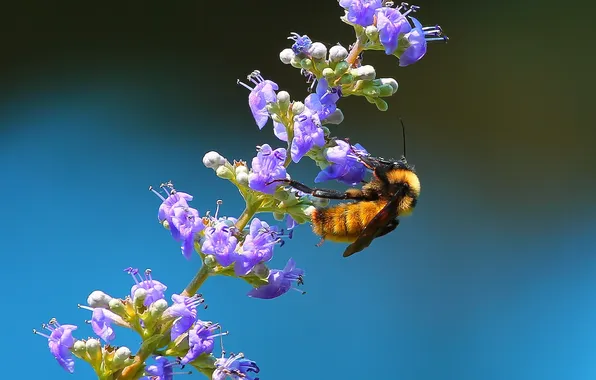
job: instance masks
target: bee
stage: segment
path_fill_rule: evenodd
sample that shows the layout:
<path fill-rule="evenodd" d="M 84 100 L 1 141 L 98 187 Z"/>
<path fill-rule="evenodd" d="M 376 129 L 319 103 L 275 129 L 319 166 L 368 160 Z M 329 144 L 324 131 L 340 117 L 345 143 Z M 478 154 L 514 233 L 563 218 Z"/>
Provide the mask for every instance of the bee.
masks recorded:
<path fill-rule="evenodd" d="M 385 235 L 393 231 L 399 224 L 399 217 L 409 215 L 416 206 L 421 188 L 420 181 L 413 168 L 407 162 L 405 155 L 405 128 L 402 121 L 402 128 L 404 140 L 404 153 L 399 160 L 386 159 L 359 153 L 352 147 L 352 152 L 367 169 L 372 171 L 372 178 L 359 189 L 351 188 L 343 192 L 327 189 L 311 188 L 297 181 L 286 179 L 281 179 L 274 182 L 284 182 L 289 186 L 315 197 L 336 200 L 349 200 L 353 201 L 326 207 L 317 207 L 311 214 L 313 232 L 321 237 L 320 245 L 326 240 L 330 241 L 352 243 L 344 250 L 343 257 L 348 257 L 367 248 L 374 239 Z"/>

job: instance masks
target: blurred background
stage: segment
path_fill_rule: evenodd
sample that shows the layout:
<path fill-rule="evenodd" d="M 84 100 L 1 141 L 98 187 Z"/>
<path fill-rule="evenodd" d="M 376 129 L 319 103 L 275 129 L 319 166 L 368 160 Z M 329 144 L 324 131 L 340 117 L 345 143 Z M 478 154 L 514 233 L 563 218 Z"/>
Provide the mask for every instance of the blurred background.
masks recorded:
<path fill-rule="evenodd" d="M 400 157 L 402 146 L 399 116 L 407 125 L 409 162 L 414 163 L 422 181 L 422 195 L 416 211 L 393 233 L 374 242 L 365 252 L 343 260 L 343 245 L 328 242 L 319 249 L 308 225 L 297 228 L 294 239 L 277 251 L 271 266 L 280 267 L 292 256 L 307 273 L 305 297 L 294 291 L 276 300 L 247 299 L 248 284 L 229 278 L 211 278 L 201 290 L 210 306 L 200 317 L 219 322 L 232 333 L 225 339 L 226 351 L 243 352 L 261 366 L 261 379 L 452 379 L 456 380 L 529 379 L 593 379 L 596 375 L 596 228 L 593 71 L 591 7 L 575 4 L 575 12 L 547 2 L 444 2 L 426 0 L 417 16 L 424 25 L 441 24 L 451 42 L 430 46 L 423 60 L 404 69 L 382 53 L 366 53 L 364 62 L 375 65 L 379 77 L 395 77 L 401 86 L 384 114 L 360 97 L 340 100 L 346 121 L 333 129 L 334 135 L 351 138 L 378 156 Z M 4 193 L 0 272 L 7 291 L 1 320 L 5 328 L 2 352 L 10 361 L 3 371 L 5 378 L 63 379 L 68 377 L 47 350 L 47 342 L 30 331 L 55 316 L 62 323 L 79 324 L 78 338 L 90 337 L 89 312 L 77 309 L 91 291 L 99 288 L 114 296 L 126 296 L 132 283 L 123 267 L 153 268 L 153 276 L 169 286 L 169 294 L 181 291 L 200 266 L 198 256 L 187 262 L 168 233 L 155 221 L 160 201 L 146 188 L 171 179 L 179 190 L 195 195 L 192 205 L 203 213 L 223 198 L 222 214 L 238 217 L 244 205 L 236 189 L 200 163 L 205 151 L 216 150 L 229 159 L 252 159 L 257 144 L 283 145 L 273 136 L 271 123 L 259 132 L 247 105 L 248 92 L 235 83 L 256 68 L 297 99 L 305 98 L 307 86 L 297 70 L 282 64 L 277 57 L 293 31 L 330 44 L 353 42 L 353 29 L 339 21 L 343 11 L 334 0 L 252 1 L 219 3 L 198 1 L 99 3 L 22 1 L 2 6 L 0 42 L 0 179 Z M 291 169 L 292 176 L 311 185 L 318 168 L 305 158 Z M 116 343 L 137 347 L 136 337 L 119 328 Z M 89 366 L 77 360 L 75 377 L 94 378 Z"/>

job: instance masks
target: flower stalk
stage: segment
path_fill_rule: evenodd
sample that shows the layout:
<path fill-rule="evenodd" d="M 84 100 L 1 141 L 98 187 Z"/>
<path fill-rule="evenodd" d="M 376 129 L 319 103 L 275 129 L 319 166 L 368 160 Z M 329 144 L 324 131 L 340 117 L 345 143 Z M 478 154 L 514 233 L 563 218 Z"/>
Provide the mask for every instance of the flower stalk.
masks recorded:
<path fill-rule="evenodd" d="M 181 294 L 183 296 L 190 297 L 196 294 L 198 290 L 203 284 L 207 279 L 211 273 L 211 269 L 203 263 L 200 269 L 189 283 Z"/>

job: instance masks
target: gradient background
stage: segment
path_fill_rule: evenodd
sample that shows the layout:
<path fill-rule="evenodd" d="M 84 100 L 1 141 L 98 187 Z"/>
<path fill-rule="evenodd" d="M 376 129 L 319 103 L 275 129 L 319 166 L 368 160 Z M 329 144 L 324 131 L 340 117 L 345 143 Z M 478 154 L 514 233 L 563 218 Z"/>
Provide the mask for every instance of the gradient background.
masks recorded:
<path fill-rule="evenodd" d="M 296 230 L 296 239 L 277 251 L 273 264 L 280 267 L 291 255 L 307 272 L 305 297 L 293 292 L 272 302 L 246 298 L 247 284 L 227 278 L 211 278 L 202 289 L 210 306 L 202 318 L 221 322 L 232 333 L 226 340 L 226 351 L 243 352 L 262 366 L 261 379 L 432 379 L 477 380 L 504 379 L 594 379 L 596 373 L 596 241 L 594 96 L 592 8 L 574 3 L 574 11 L 544 2 L 451 3 L 427 0 L 418 15 L 423 24 L 440 23 L 452 40 L 448 45 L 432 45 L 423 61 L 404 69 L 380 53 L 365 54 L 380 76 L 395 76 L 401 87 L 384 114 L 361 98 L 350 97 L 340 102 L 347 119 L 333 133 L 353 139 L 380 156 L 400 156 L 402 143 L 397 118 L 403 117 L 408 128 L 408 159 L 416 165 L 424 187 L 418 209 L 392 234 L 376 241 L 365 253 L 342 260 L 343 245 L 328 243 L 319 249 L 307 225 Z M 199 267 L 198 257 L 187 263 L 179 253 L 178 246 L 155 221 L 159 202 L 146 188 L 171 178 L 179 189 L 195 195 L 194 205 L 203 213 L 222 197 L 224 215 L 239 215 L 243 204 L 234 187 L 200 164 L 204 152 L 215 149 L 228 158 L 251 159 L 256 145 L 267 142 L 280 146 L 268 126 L 259 133 L 246 104 L 248 93 L 234 82 L 256 68 L 301 100 L 307 89 L 298 71 L 277 60 L 292 30 L 332 44 L 352 42 L 352 29 L 338 21 L 342 11 L 334 0 L 289 2 L 255 0 L 228 3 L 146 1 L 123 4 L 23 1 L 2 9 L 0 43 L 0 176 L 4 195 L 0 271 L 6 292 L 2 310 L 4 378 L 63 379 L 68 377 L 49 354 L 45 340 L 31 334 L 31 329 L 52 318 L 80 325 L 78 338 L 92 334 L 82 321 L 91 315 L 75 306 L 97 287 L 115 296 L 124 296 L 133 282 L 121 269 L 128 266 L 153 269 L 154 276 L 178 293 Z M 307 158 L 290 172 L 311 184 L 317 169 Z M 118 343 L 136 347 L 136 338 L 120 329 Z M 77 361 L 77 378 L 94 378 L 88 366 Z"/>

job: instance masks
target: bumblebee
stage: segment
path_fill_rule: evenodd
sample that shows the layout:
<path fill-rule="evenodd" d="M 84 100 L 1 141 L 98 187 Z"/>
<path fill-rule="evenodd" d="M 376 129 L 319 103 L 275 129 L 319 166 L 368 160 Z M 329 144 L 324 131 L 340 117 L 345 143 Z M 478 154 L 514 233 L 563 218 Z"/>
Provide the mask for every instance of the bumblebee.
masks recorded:
<path fill-rule="evenodd" d="M 412 166 L 407 163 L 404 145 L 404 155 L 398 160 L 389 160 L 379 157 L 374 157 L 353 152 L 358 158 L 373 174 L 372 179 L 363 185 L 361 189 L 352 188 L 344 192 L 326 189 L 311 188 L 297 181 L 286 179 L 274 181 L 282 182 L 300 191 L 310 194 L 315 197 L 336 200 L 352 200 L 353 202 L 339 204 L 323 208 L 316 208 L 311 215 L 313 232 L 322 237 L 320 244 L 326 240 L 351 243 L 344 251 L 343 256 L 348 257 L 368 247 L 374 239 L 385 235 L 393 231 L 399 224 L 399 217 L 410 214 L 416 206 L 421 188 L 419 179 Z"/>

